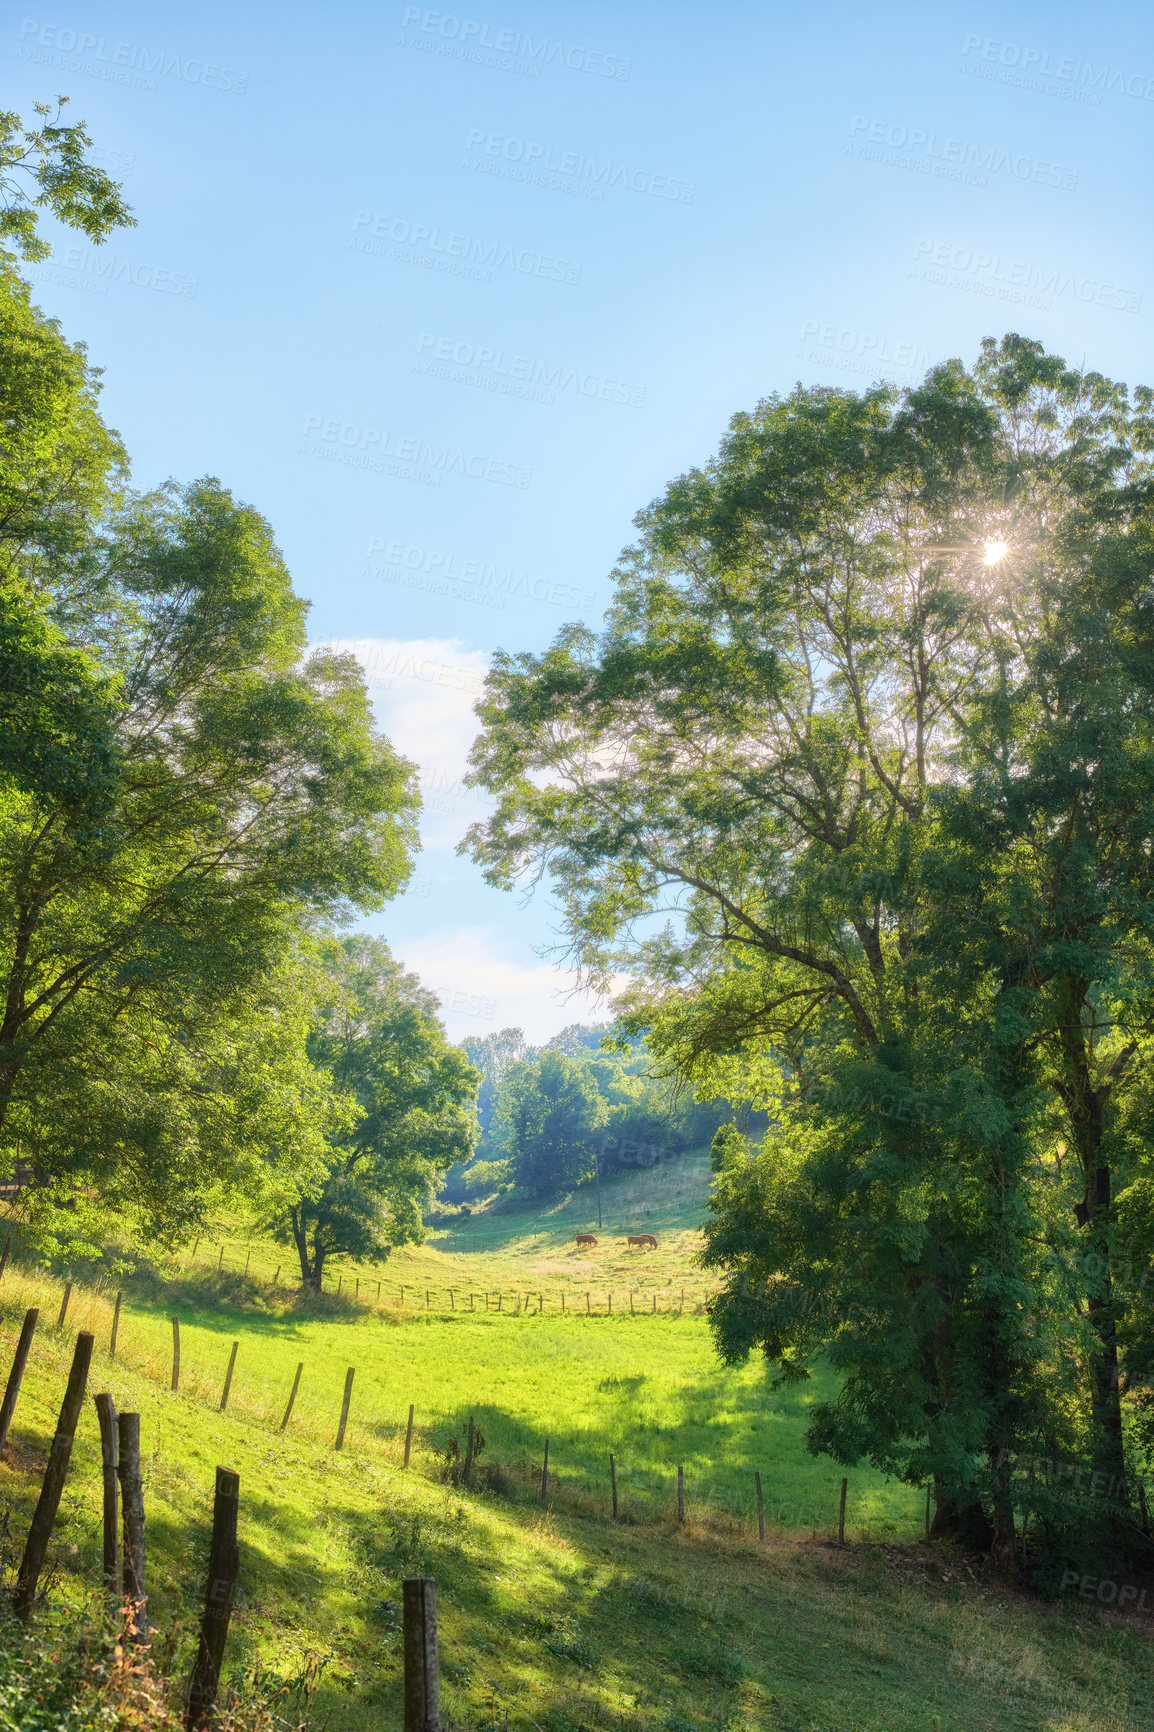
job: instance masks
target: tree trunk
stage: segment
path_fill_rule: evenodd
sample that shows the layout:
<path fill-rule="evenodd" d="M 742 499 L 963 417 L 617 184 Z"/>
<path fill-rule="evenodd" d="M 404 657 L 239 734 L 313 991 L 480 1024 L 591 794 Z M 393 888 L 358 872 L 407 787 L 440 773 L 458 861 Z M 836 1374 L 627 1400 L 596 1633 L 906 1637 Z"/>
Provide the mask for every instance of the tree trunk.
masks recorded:
<path fill-rule="evenodd" d="M 310 1281 L 310 1269 L 306 1231 L 303 1222 L 303 1211 L 294 1205 L 290 1210 L 290 1220 L 292 1233 L 300 1264 L 302 1285 L 308 1285 Z"/>
<path fill-rule="evenodd" d="M 1123 1436 L 1110 1225 L 1112 1206 L 1112 1174 L 1106 1151 L 1106 1107 L 1112 1084 L 1095 1088 L 1087 1050 L 1083 1013 L 1087 997 L 1086 983 L 1077 979 L 1069 985 L 1067 1016 L 1061 1032 L 1064 1073 L 1058 1089 L 1070 1122 L 1084 1178 L 1084 1197 L 1074 1210 L 1087 1254 L 1086 1302 L 1093 1343 L 1091 1365 L 1091 1463 L 1094 1471 L 1104 1474 L 1121 1488 L 1120 1501 L 1129 1505 Z"/>

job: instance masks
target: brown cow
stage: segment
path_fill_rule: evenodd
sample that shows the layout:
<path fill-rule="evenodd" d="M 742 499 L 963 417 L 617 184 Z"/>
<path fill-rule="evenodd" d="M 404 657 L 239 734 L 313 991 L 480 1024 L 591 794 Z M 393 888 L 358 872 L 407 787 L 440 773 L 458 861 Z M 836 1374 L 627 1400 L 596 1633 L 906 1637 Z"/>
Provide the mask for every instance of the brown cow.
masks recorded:
<path fill-rule="evenodd" d="M 585 1246 L 596 1246 L 598 1242 L 596 1238 L 590 1234 L 576 1234 L 576 1243 L 578 1247 Z"/>
<path fill-rule="evenodd" d="M 642 1248 L 648 1246 L 656 1250 L 658 1246 L 657 1238 L 650 1234 L 642 1234 L 638 1235 L 628 1235 L 627 1240 L 627 1248 Z"/>

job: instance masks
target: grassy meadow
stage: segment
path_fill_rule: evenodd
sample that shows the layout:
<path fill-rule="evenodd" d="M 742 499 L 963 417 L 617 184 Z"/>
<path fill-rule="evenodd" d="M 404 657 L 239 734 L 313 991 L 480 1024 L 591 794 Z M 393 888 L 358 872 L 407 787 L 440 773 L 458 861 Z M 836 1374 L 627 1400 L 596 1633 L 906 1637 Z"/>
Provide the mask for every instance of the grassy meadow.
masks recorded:
<path fill-rule="evenodd" d="M 388 1263 L 386 1286 L 413 1285 L 419 1303 L 367 1302 L 331 1293 L 305 1301 L 270 1282 L 281 1249 L 222 1224 L 222 1241 L 126 1277 L 116 1360 L 108 1356 L 113 1278 L 79 1268 L 64 1330 L 57 1330 L 62 1274 L 9 1266 L 0 1285 L 0 1355 L 10 1356 L 25 1306 L 38 1303 L 42 1317 L 0 1477 L 3 1559 L 9 1573 L 18 1559 L 65 1381 L 76 1328 L 92 1328 L 98 1342 L 90 1386 L 142 1415 L 151 1617 L 157 1646 L 184 1675 L 203 1589 L 214 1465 L 241 1473 L 241 1589 L 227 1664 L 246 1691 L 271 1693 L 277 1713 L 337 1732 L 400 1725 L 400 1578 L 426 1572 L 439 1580 L 445 1708 L 452 1727 L 489 1732 L 506 1723 L 547 1732 L 704 1732 L 710 1727 L 788 1732 L 983 1732 L 1007 1727 L 1049 1732 L 1126 1732 L 1152 1723 L 1154 1675 L 1148 1632 L 1087 1604 L 1045 1608 L 921 1545 L 922 1494 L 861 1469 L 851 1471 L 846 1548 L 834 1545 L 840 1468 L 807 1455 L 801 1440 L 807 1402 L 831 1391 L 829 1379 L 775 1394 L 761 1364 L 728 1371 L 716 1363 L 691 1264 L 707 1166 L 694 1159 L 604 1187 L 604 1218 L 657 1233 L 659 1253 L 629 1256 L 609 1232 L 592 1254 L 571 1246 L 584 1196 L 549 1216 L 498 1215 L 446 1228 Z M 50 1560 L 50 1597 L 92 1609 L 99 1575 L 99 1441 L 91 1408 L 81 1429 Z M 686 1305 L 652 1312 L 559 1310 L 561 1292 L 678 1293 L 684 1275 Z M 447 1479 L 444 1449 L 474 1414 L 486 1441 L 474 1488 Z M 332 1449 L 346 1367 L 356 1366 L 351 1425 L 342 1452 Z M 752 1477 L 758 1469 L 766 1492 L 767 1543 L 757 1543 Z M 500 1313 L 459 1308 L 467 1292 L 509 1295 Z M 181 1388 L 170 1392 L 172 1316 L 181 1321 Z M 217 1411 L 232 1341 L 240 1342 L 228 1412 Z M 609 1519 L 608 1451 L 619 1462 L 619 1521 Z M 292 1375 L 305 1363 L 290 1429 L 279 1430 Z M 685 1467 L 687 1522 L 677 1526 L 674 1490 L 677 1465 Z M 401 1466 L 409 1402 L 417 1409 L 412 1466 Z M 551 1473 L 544 1507 L 538 1491 L 546 1436 Z M 472 1230 L 483 1241 L 476 1251 L 458 1244 Z M 556 1298 L 538 1315 L 536 1292 Z"/>

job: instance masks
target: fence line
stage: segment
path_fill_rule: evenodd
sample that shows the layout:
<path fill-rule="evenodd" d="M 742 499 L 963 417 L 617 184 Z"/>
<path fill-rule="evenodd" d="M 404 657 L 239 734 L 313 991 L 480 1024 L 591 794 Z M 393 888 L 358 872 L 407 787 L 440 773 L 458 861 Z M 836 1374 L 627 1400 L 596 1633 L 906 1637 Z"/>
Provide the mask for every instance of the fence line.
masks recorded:
<path fill-rule="evenodd" d="M 832 1514 L 790 1499 L 766 1500 L 769 1508 L 750 1517 L 750 1498 L 729 1488 L 694 1480 L 687 1488 L 682 1468 L 675 1469 L 677 1521 L 685 1521 L 687 1504 L 691 1515 L 699 1518 L 722 1512 L 729 1521 L 757 1528 L 760 1537 L 764 1537 L 765 1514 L 777 1513 L 777 1524 L 783 1529 L 834 1527 Z M 650 1483 L 627 1497 L 633 1508 L 652 1515 L 658 1523 L 665 1519 L 660 1511 L 668 1500 L 663 1492 L 657 1490 L 659 1509 L 654 1511 L 652 1479 L 662 1471 L 649 1468 L 641 1470 Z M 605 1488 L 606 1516 L 619 1517 L 619 1506 L 624 1509 L 624 1485 L 618 1485 L 623 1463 L 611 1454 Z M 346 1377 L 335 1448 L 340 1450 L 345 1442 L 353 1377 L 351 1367 Z M 409 1405 L 407 1427 L 403 1420 L 394 1427 L 396 1446 L 404 1436 L 405 1452 L 404 1467 L 409 1466 L 413 1434 L 414 1404 Z M 559 1484 L 556 1468 L 550 1468 L 547 1457 L 543 1470 L 530 1466 L 530 1481 L 535 1485 L 539 1501 L 545 1495 L 549 1477 Z M 279 1427 L 283 1433 L 288 1427 L 306 1363 L 297 1364 L 287 1405 Z M 362 1422 L 359 1441 L 361 1447 L 376 1441 L 366 1434 L 368 1426 L 380 1436 L 384 1421 Z M 243 1415 L 250 1424 L 276 1426 L 275 1415 L 263 1418 L 249 1408 Z M 757 1505 L 762 1506 L 760 1473 L 750 1479 L 750 1493 L 756 1495 Z M 472 1441 L 466 1451 L 465 1478 L 468 1483 L 474 1463 Z M 154 1382 L 164 1382 L 163 1376 L 138 1367 L 136 1372 Z M 208 1402 L 186 1388 L 185 1398 L 208 1406 Z M 309 1428 L 318 1434 L 310 1440 L 322 1443 L 322 1425 Z M 584 1463 L 579 1472 L 592 1478 L 592 1470 Z M 230 1373 L 237 1354 L 235 1343 L 230 1358 Z M 98 1291 L 87 1294 L 91 1301 L 102 1298 Z M 475 1427 L 471 1416 L 468 1427 L 471 1441 Z M 118 1304 L 116 1320 L 119 1325 L 124 1321 Z M 844 1513 L 838 1525 L 844 1534 Z M 581 1486 L 582 1493 L 589 1495 L 589 1487 Z M 842 1497 L 844 1510 L 845 1491 L 843 1482 Z M 627 1481 L 629 1467 L 624 1463 Z M 432 1450 L 435 1459 L 440 1453 Z"/>
<path fill-rule="evenodd" d="M 569 1310 L 565 1301 L 578 1292 L 602 1304 L 601 1311 L 587 1306 L 582 1315 L 624 1316 L 624 1307 L 614 1310 L 612 1298 L 623 1290 L 618 1287 L 559 1289 L 554 1292 L 517 1286 L 482 1288 L 452 1284 L 440 1288 L 413 1281 L 398 1282 L 395 1297 L 384 1290 L 385 1281 L 349 1273 L 354 1285 L 353 1302 L 374 1308 L 374 1301 L 392 1308 L 456 1313 L 458 1297 L 473 1310 L 477 1299 L 501 1301 L 497 1309 L 502 1316 L 542 1315 L 552 1303 L 554 1316 L 577 1315 Z M 694 1289 L 685 1286 L 669 1288 L 625 1288 L 631 1316 L 682 1316 L 687 1306 L 693 1316 L 701 1313 L 705 1305 L 718 1296 L 720 1289 Z M 335 1297 L 343 1297 L 344 1270 L 321 1277 L 320 1288 L 314 1289 L 302 1282 L 280 1284 L 276 1278 L 268 1282 L 257 1276 L 248 1276 L 248 1255 L 243 1271 L 233 1271 L 224 1262 L 224 1246 L 220 1247 L 215 1273 L 237 1272 L 267 1288 L 285 1293 L 328 1292 Z M 648 1309 L 635 1312 L 632 1306 L 633 1295 L 652 1301 Z M 363 1300 L 358 1288 L 375 1285 L 377 1294 Z M 431 1306 L 430 1295 L 445 1294 L 436 1307 Z M 505 1311 L 503 1301 L 516 1302 L 516 1307 Z M 336 1288 L 324 1288 L 325 1279 L 336 1282 Z M 663 1311 L 657 1304 L 662 1296 L 668 1301 Z M 185 1266 L 186 1274 L 195 1262 L 192 1256 Z M 406 1289 L 418 1298 L 406 1301 Z"/>

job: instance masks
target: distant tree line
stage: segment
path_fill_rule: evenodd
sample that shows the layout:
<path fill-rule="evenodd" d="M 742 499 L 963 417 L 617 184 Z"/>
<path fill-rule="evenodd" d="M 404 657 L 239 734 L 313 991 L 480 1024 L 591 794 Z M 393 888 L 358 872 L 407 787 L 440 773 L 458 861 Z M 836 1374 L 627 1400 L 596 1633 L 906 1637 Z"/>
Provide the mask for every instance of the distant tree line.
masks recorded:
<path fill-rule="evenodd" d="M 478 1096 L 479 1142 L 472 1166 L 455 1166 L 447 1177 L 444 1195 L 454 1203 L 501 1189 L 530 1198 L 550 1198 L 590 1180 L 598 1167 L 603 1177 L 627 1168 L 650 1167 L 686 1149 L 708 1143 L 719 1123 L 733 1116 L 728 1102 L 701 1105 L 676 1077 L 662 1076 L 656 1059 L 639 1038 L 619 1042 L 616 1050 L 604 1050 L 611 1026 L 572 1024 L 539 1048 L 527 1046 L 522 1030 L 507 1028 L 495 1034 L 466 1040 L 462 1047 L 482 1078 Z"/>

